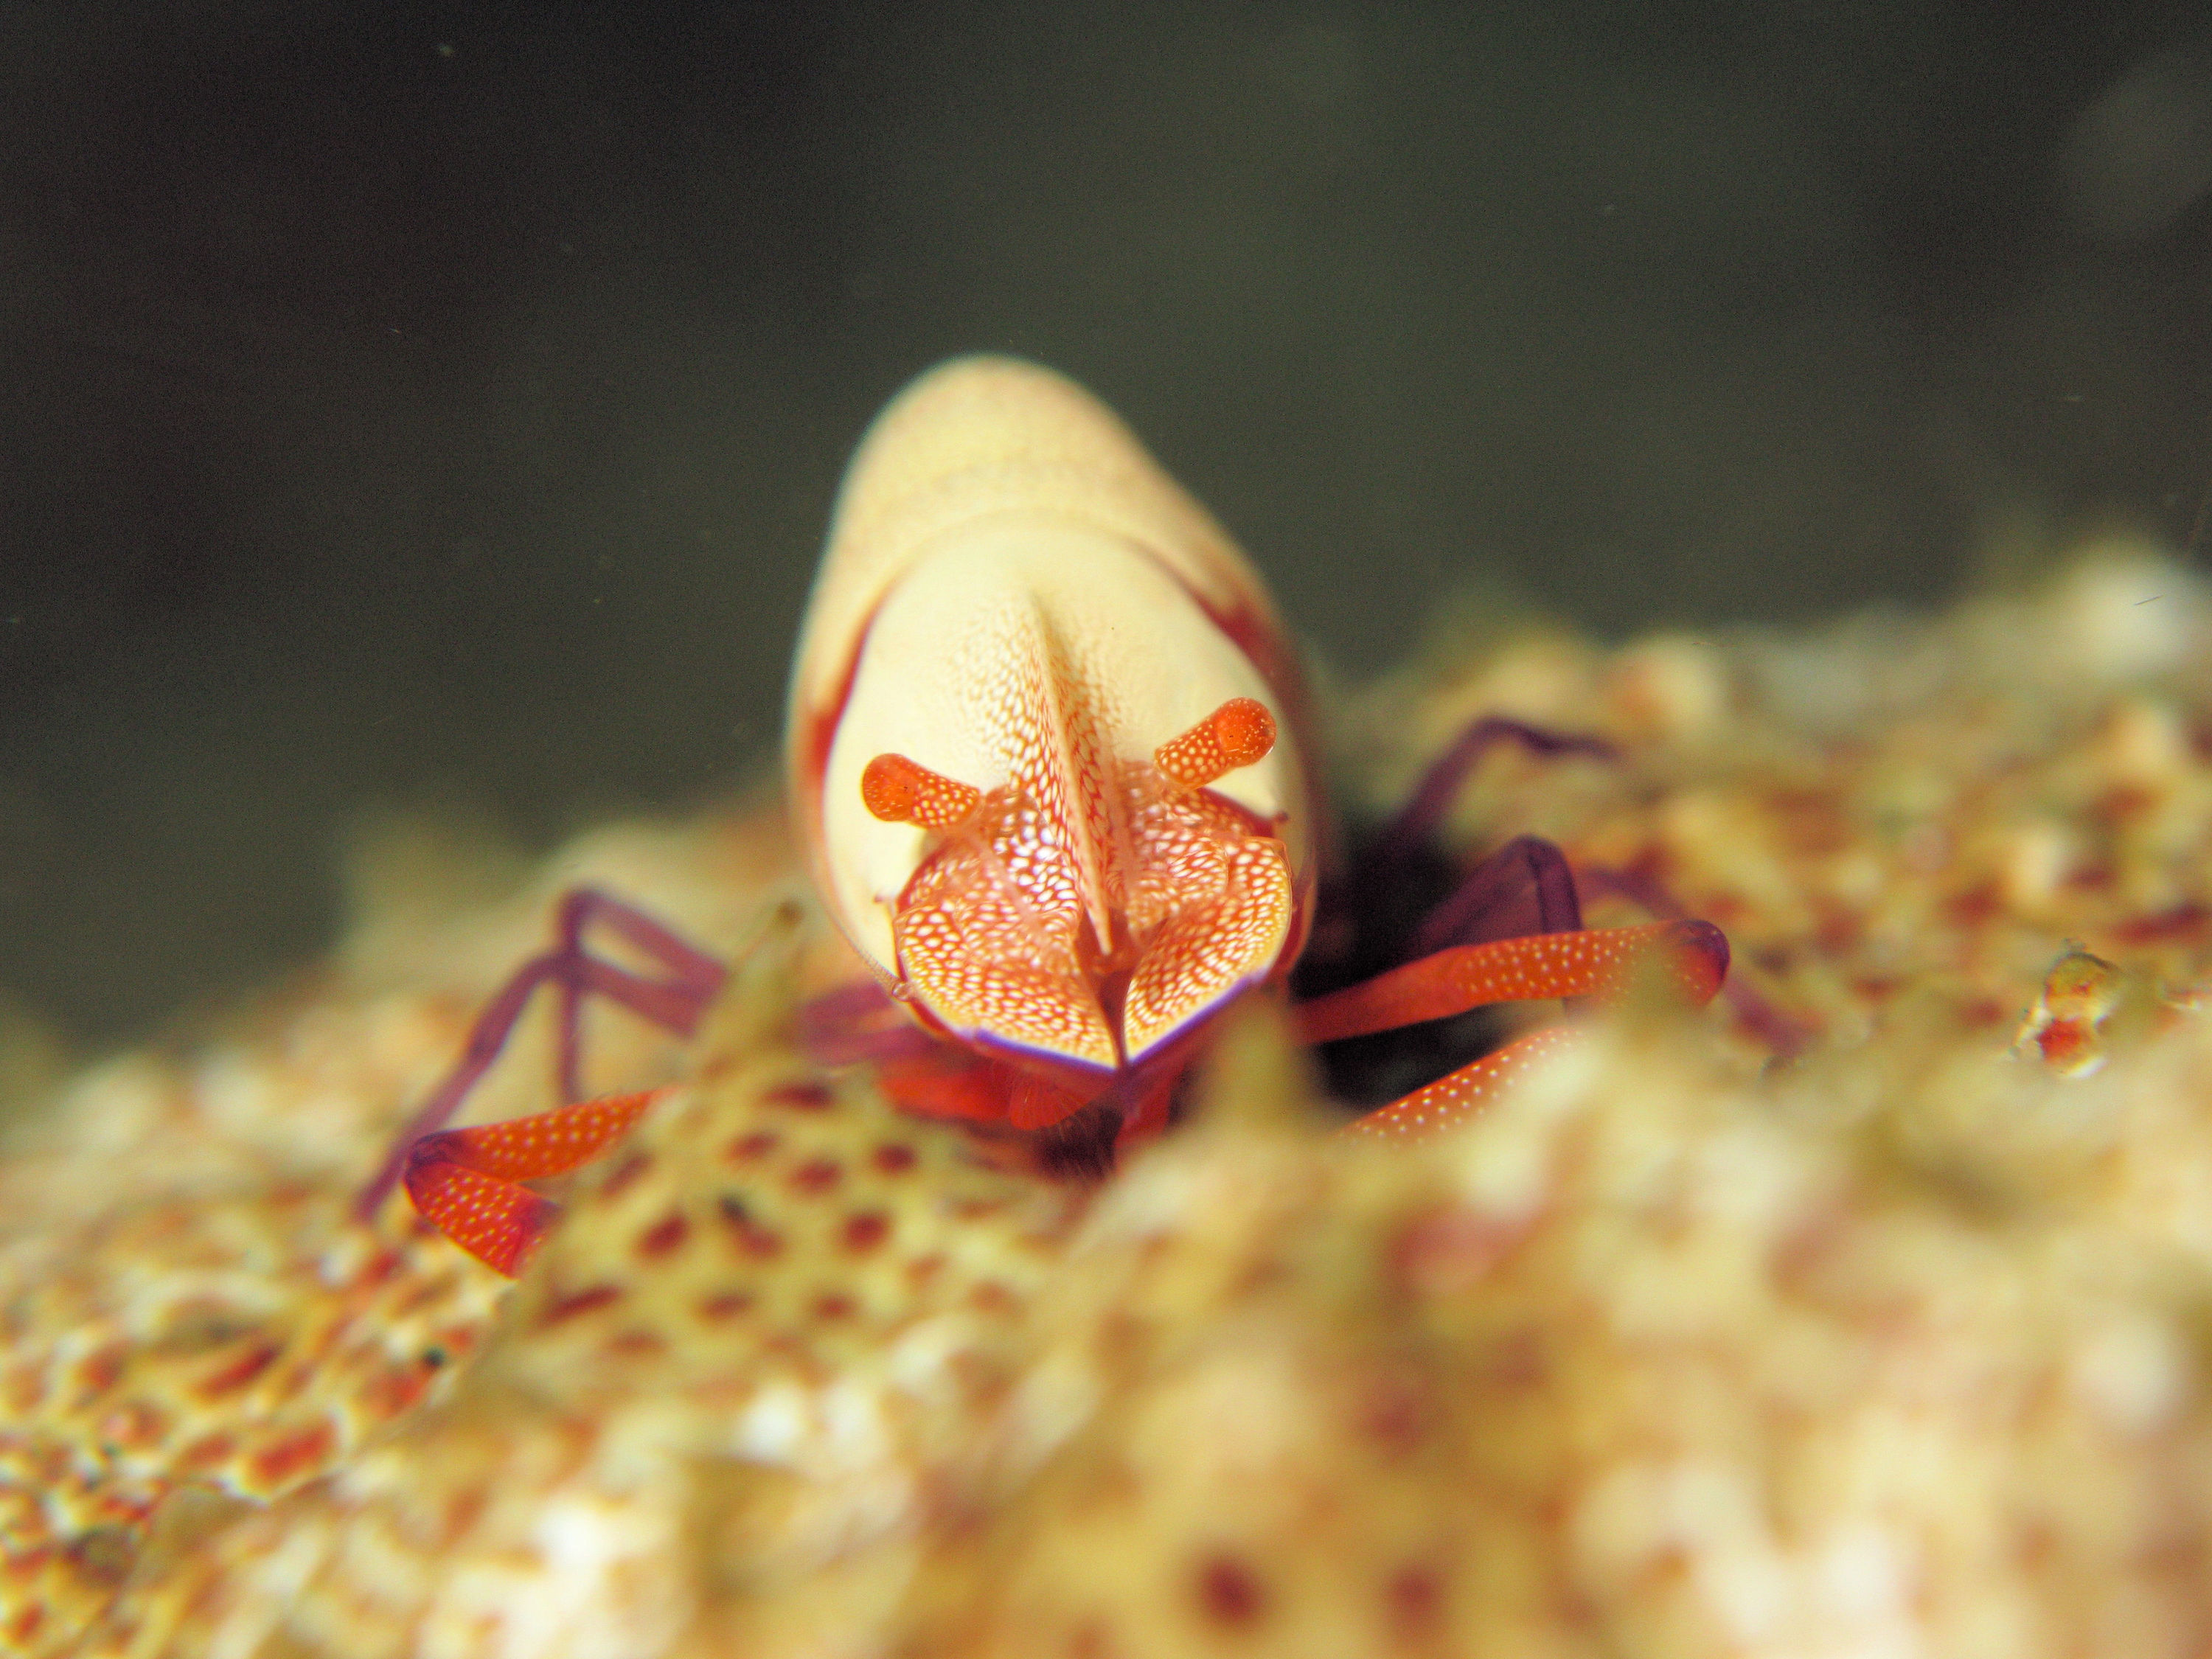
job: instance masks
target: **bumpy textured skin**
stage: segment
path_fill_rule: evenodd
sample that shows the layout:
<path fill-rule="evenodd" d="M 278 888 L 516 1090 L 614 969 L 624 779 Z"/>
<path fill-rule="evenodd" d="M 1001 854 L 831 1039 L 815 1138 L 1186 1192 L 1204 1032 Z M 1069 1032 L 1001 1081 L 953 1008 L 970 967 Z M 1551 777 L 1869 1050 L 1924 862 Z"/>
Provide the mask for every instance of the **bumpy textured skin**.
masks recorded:
<path fill-rule="evenodd" d="M 359 873 L 374 913 L 337 958 L 296 988 L 238 1011 L 186 1052 L 157 1050 L 91 1066 L 9 1125 L 0 1165 L 0 1651 L 45 1659 L 80 1652 L 88 1626 L 131 1580 L 157 1526 L 182 1540 L 322 1479 L 449 1391 L 493 1328 L 507 1284 L 418 1224 L 404 1199 L 387 1204 L 371 1228 L 353 1219 L 347 1200 L 396 1127 L 395 1107 L 418 1096 L 447 1063 L 487 990 L 539 939 L 554 892 L 572 879 L 597 879 L 653 900 L 706 938 L 733 944 L 790 854 L 770 819 L 747 827 L 630 828 L 584 837 L 564 854 L 565 867 L 494 911 L 459 896 L 477 878 L 411 842 L 396 841 Z M 612 1020 L 593 1027 L 599 1057 L 618 1075 L 651 1078 L 667 1042 Z M 544 1072 L 524 1064 L 485 1103 L 542 1098 Z"/>
<path fill-rule="evenodd" d="M 1486 760 L 1462 803 L 1465 834 L 1551 833 L 1582 866 L 1641 872 L 1729 927 L 1747 979 L 1817 1038 L 1786 1067 L 1727 1009 L 1601 1024 L 1462 1133 L 1407 1146 L 1347 1144 L 1269 1031 L 1227 1031 L 1188 1127 L 1138 1157 L 1079 1214 L 1065 1191 L 975 1166 L 960 1134 L 890 1113 L 860 1069 L 820 1074 L 793 1054 L 775 1016 L 778 975 L 744 981 L 682 1054 L 614 1018 L 592 1028 L 613 1083 L 680 1082 L 619 1157 L 579 1176 L 568 1221 L 519 1287 L 410 1231 L 402 1200 L 357 1231 L 346 1205 L 489 987 L 538 940 L 552 890 L 579 878 L 618 889 L 726 951 L 799 880 L 774 813 L 595 838 L 497 908 L 395 886 L 330 969 L 177 1054 L 133 1055 L 86 1073 L 0 1156 L 0 1280 L 7 1371 L 47 1385 L 5 1425 L 37 1458 L 0 1464 L 0 1628 L 30 1655 L 244 1659 L 785 1656 L 1503 1656 L 2191 1655 L 2212 1624 L 2212 1379 L 2202 1334 L 2211 1297 L 2212 597 L 2177 569 L 2110 562 L 1939 621 L 1714 645 L 1673 639 L 1609 653 L 1547 633 L 1443 655 L 1346 712 L 1361 785 L 1387 801 L 1477 708 L 1611 734 L 1618 765 Z M 344 1403 L 453 1328 L 475 1330 L 410 1403 L 379 1408 L 274 1486 L 181 1470 L 175 1451 L 218 1428 L 255 1447 Z M 2079 993 L 2067 940 L 2100 958 L 2094 1076 L 2010 1050 L 2023 1009 Z M 282 1329 L 290 1397 L 197 1387 Z M 112 1438 L 133 1395 L 191 1419 L 140 1453 Z M 102 1351 L 123 1379 L 92 1408 L 61 1384 Z M 803 991 L 853 969 L 828 945 L 792 974 Z M 488 1116 L 543 1098 L 527 1064 Z M 358 1267 L 387 1249 L 397 1265 L 365 1296 Z"/>
<path fill-rule="evenodd" d="M 504 1314 L 505 1341 L 446 1409 L 423 1415 L 404 1437 L 350 1462 L 344 1477 L 164 1558 L 102 1628 L 91 1652 L 195 1655 L 252 1642 L 334 1653 L 648 1653 L 706 1638 L 760 1589 L 852 1552 L 892 1546 L 931 1482 L 962 1471 L 1016 1376 L 1013 1345 L 1084 1205 L 1074 1190 L 977 1166 L 960 1135 L 894 1114 L 857 1073 L 834 1079 L 809 1069 L 778 1037 L 793 974 L 788 950 L 754 957 L 704 1041 L 702 1082 L 673 1092 L 575 1195 L 572 1213 Z M 695 1526 L 737 1549 L 727 1583 L 696 1581 Z M 425 1577 L 412 1564 L 427 1549 L 448 1569 Z"/>

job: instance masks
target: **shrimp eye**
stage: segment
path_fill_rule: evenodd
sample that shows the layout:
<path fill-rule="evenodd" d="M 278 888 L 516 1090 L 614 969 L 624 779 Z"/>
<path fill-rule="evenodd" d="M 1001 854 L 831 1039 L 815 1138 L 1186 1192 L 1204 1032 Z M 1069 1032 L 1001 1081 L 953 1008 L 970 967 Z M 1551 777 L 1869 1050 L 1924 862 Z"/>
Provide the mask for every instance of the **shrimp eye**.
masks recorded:
<path fill-rule="evenodd" d="M 879 754 L 868 763 L 860 783 L 863 802 L 872 816 L 885 822 L 908 823 L 930 830 L 949 830 L 967 820 L 981 803 L 981 792 L 972 786 L 949 779 L 897 753 Z"/>
<path fill-rule="evenodd" d="M 1182 787 L 1194 789 L 1209 785 L 1228 773 L 1261 760 L 1273 750 L 1277 733 L 1274 720 L 1265 706 L 1249 696 L 1231 699 L 1193 727 L 1157 749 L 1154 761 L 1162 775 Z"/>

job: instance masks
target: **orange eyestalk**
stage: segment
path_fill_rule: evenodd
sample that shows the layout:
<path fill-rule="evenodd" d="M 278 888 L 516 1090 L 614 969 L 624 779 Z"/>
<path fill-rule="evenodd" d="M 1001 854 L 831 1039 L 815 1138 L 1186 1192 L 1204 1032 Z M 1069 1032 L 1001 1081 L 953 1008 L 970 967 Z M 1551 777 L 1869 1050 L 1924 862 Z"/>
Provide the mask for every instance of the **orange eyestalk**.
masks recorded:
<path fill-rule="evenodd" d="M 897 753 L 883 753 L 871 760 L 863 772 L 860 786 L 863 802 L 873 817 L 884 822 L 911 823 L 926 829 L 941 830 L 954 828 L 973 815 L 982 801 L 981 792 L 972 786 L 945 777 Z"/>
<path fill-rule="evenodd" d="M 1193 727 L 1156 750 L 1155 763 L 1161 773 L 1176 784 L 1192 790 L 1208 786 L 1230 772 L 1257 763 L 1273 750 L 1278 732 L 1273 717 L 1265 706 L 1249 696 L 1231 699 Z"/>

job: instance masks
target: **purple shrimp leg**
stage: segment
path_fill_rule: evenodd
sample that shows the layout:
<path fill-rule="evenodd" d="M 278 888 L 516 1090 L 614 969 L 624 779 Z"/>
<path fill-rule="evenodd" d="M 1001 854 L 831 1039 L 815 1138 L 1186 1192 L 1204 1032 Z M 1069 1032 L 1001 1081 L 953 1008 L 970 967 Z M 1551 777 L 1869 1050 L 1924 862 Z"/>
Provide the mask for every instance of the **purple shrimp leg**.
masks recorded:
<path fill-rule="evenodd" d="M 898 1002 L 880 984 L 870 980 L 842 986 L 807 1000 L 796 1012 L 796 1035 L 801 1051 L 817 1065 L 840 1066 L 915 1059 L 936 1048 L 939 1042 L 907 1017 Z"/>
<path fill-rule="evenodd" d="M 1476 864 L 1416 927 L 1407 955 L 1418 958 L 1454 945 L 1484 944 L 1506 938 L 1583 930 L 1583 925 L 1575 878 L 1564 854 L 1556 844 L 1537 836 L 1518 836 Z"/>
<path fill-rule="evenodd" d="M 537 988 L 550 983 L 558 995 L 557 1079 L 563 1105 L 580 1098 L 580 1018 L 584 994 L 601 995 L 679 1036 L 690 1036 L 726 978 L 724 966 L 636 908 L 598 890 L 579 887 L 562 896 L 556 913 L 555 946 L 522 965 L 478 1015 L 459 1058 L 409 1122 L 379 1173 L 360 1194 L 356 1211 L 363 1220 L 371 1218 L 399 1180 L 413 1143 L 443 1127 L 493 1064 Z M 653 963 L 659 976 L 634 971 L 589 953 L 582 936 L 594 924 L 606 927 Z"/>
<path fill-rule="evenodd" d="M 1604 739 L 1584 734 L 1556 732 L 1502 716 L 1485 716 L 1472 722 L 1429 769 L 1405 806 L 1389 821 L 1377 838 L 1371 857 L 1382 866 L 1402 863 L 1429 845 L 1437 829 L 1475 763 L 1496 744 L 1510 739 L 1539 756 L 1578 754 L 1608 761 L 1619 758 L 1616 747 Z"/>

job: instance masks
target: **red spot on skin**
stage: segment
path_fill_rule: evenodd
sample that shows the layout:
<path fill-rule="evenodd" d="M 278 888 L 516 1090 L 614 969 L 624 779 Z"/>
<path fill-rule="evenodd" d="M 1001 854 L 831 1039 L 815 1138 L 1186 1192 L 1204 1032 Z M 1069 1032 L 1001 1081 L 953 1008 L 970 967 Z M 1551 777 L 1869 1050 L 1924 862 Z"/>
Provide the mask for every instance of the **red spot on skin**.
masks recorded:
<path fill-rule="evenodd" d="M 417 1365 L 384 1373 L 362 1391 L 364 1399 L 373 1411 L 385 1417 L 396 1416 L 416 1404 L 427 1391 L 435 1372 L 432 1369 Z"/>
<path fill-rule="evenodd" d="M 264 1342 L 200 1382 L 196 1391 L 201 1398 L 211 1401 L 246 1387 L 274 1364 L 283 1352 L 281 1345 Z"/>
<path fill-rule="evenodd" d="M 738 1316 L 747 1311 L 754 1305 L 756 1298 L 751 1293 L 744 1291 L 725 1291 L 707 1298 L 699 1304 L 696 1311 L 702 1321 L 716 1322 Z"/>
<path fill-rule="evenodd" d="M 2057 1553 L 2058 1543 L 2057 1530 L 2046 1522 L 2027 1519 L 2013 1528 L 2013 1553 L 2022 1567 L 2032 1574 L 2046 1567 Z"/>
<path fill-rule="evenodd" d="M 1241 1628 L 1258 1621 L 1264 1611 L 1264 1588 L 1249 1565 L 1232 1555 L 1219 1553 L 1202 1564 L 1198 1578 L 1198 1595 L 1200 1609 L 1212 1622 Z"/>
<path fill-rule="evenodd" d="M 42 1367 L 32 1364 L 24 1364 L 15 1369 L 9 1376 L 4 1392 L 5 1403 L 16 1413 L 27 1413 L 42 1402 L 46 1395 L 46 1375 Z"/>
<path fill-rule="evenodd" d="M 834 1094 L 826 1085 L 814 1082 L 793 1082 L 773 1086 L 763 1092 L 763 1098 L 765 1102 L 803 1111 L 822 1111 L 829 1109 L 834 1103 Z"/>
<path fill-rule="evenodd" d="M 689 1236 L 690 1224 L 685 1216 L 680 1211 L 672 1212 L 639 1237 L 636 1247 L 639 1256 L 650 1260 L 666 1255 L 680 1247 Z"/>
<path fill-rule="evenodd" d="M 1361 1405 L 1359 1427 L 1390 1456 L 1403 1457 L 1421 1449 L 1430 1437 L 1435 1419 L 1433 1403 L 1418 1385 L 1401 1379 L 1381 1378 Z"/>
<path fill-rule="evenodd" d="M 739 1241 L 741 1247 L 749 1255 L 757 1259 L 767 1260 L 779 1255 L 783 1249 L 784 1242 L 781 1235 L 773 1230 L 755 1225 L 743 1231 Z"/>
<path fill-rule="evenodd" d="M 177 1455 L 175 1466 L 179 1472 L 194 1471 L 211 1468 L 227 1462 L 235 1454 L 235 1440 L 229 1434 L 216 1433 L 209 1435 L 183 1449 Z"/>
<path fill-rule="evenodd" d="M 1791 1229 L 1775 1245 L 1771 1254 L 1772 1276 L 1778 1286 L 1789 1293 L 1810 1297 L 1818 1293 L 1812 1286 L 1813 1277 L 1833 1260 L 1845 1228 L 1841 1216 L 1834 1208 L 1815 1208 L 1805 1220 Z"/>
<path fill-rule="evenodd" d="M 666 1342 L 659 1334 L 652 1331 L 632 1329 L 617 1334 L 607 1344 L 607 1352 L 622 1357 L 633 1358 L 657 1356 L 665 1351 Z"/>
<path fill-rule="evenodd" d="M 249 1465 L 258 1483 L 265 1487 L 273 1487 L 287 1482 L 326 1461 L 335 1446 L 335 1429 L 326 1422 L 266 1448 L 253 1456 Z"/>
<path fill-rule="evenodd" d="M 828 1192 L 839 1183 L 842 1174 L 842 1166 L 832 1159 L 817 1158 L 804 1164 L 793 1171 L 789 1178 L 792 1188 L 802 1193 L 815 1196 Z"/>
<path fill-rule="evenodd" d="M 873 1250 L 883 1243 L 890 1231 L 890 1221 L 883 1213 L 872 1212 L 855 1214 L 848 1218 L 843 1228 L 843 1240 L 846 1249 L 856 1254 L 864 1254 Z"/>
<path fill-rule="evenodd" d="M 2212 921 L 2212 909 L 2200 903 L 2185 902 L 2164 911 L 2124 921 L 2112 929 L 2112 935 L 2121 945 L 2137 945 L 2188 939 L 2203 932 L 2207 921 Z"/>
<path fill-rule="evenodd" d="M 45 1609 L 41 1604 L 33 1601 L 22 1607 L 11 1620 L 7 1628 L 11 1644 L 19 1650 L 27 1650 L 44 1621 Z"/>
<path fill-rule="evenodd" d="M 87 1356 L 76 1367 L 76 1381 L 82 1394 L 80 1404 L 85 1403 L 112 1388 L 121 1375 L 127 1363 L 130 1350 L 126 1344 L 117 1342 Z"/>
<path fill-rule="evenodd" d="M 770 1259 L 781 1254 L 784 1244 L 781 1235 L 755 1221 L 742 1200 L 732 1194 L 724 1194 L 718 1201 L 718 1213 L 729 1229 L 735 1243 L 744 1255 L 757 1260 Z"/>
<path fill-rule="evenodd" d="M 1004 1285 L 994 1280 L 984 1280 L 975 1285 L 969 1294 L 969 1301 L 977 1310 L 985 1313 L 998 1314 L 1012 1311 L 1018 1304 L 1013 1293 Z"/>
<path fill-rule="evenodd" d="M 1533 1327 L 1523 1327 L 1501 1334 L 1486 1346 L 1482 1358 L 1482 1372 L 1488 1383 L 1501 1391 L 1540 1388 L 1548 1382 L 1552 1375 L 1548 1352 L 1540 1332 Z"/>
<path fill-rule="evenodd" d="M 619 1193 L 631 1184 L 650 1167 L 652 1161 L 650 1155 L 640 1152 L 633 1154 L 611 1173 L 603 1182 L 600 1191 L 602 1195 L 610 1197 Z"/>
<path fill-rule="evenodd" d="M 2002 897 L 1994 884 L 1984 884 L 1952 898 L 1946 907 L 1950 920 L 1959 926 L 1972 928 L 1985 924 L 2002 912 Z"/>
<path fill-rule="evenodd" d="M 550 1326 L 608 1305 L 619 1299 L 623 1293 L 620 1285 L 602 1283 L 577 1291 L 556 1296 L 548 1303 L 541 1317 L 541 1325 Z"/>
<path fill-rule="evenodd" d="M 1394 1632 L 1401 1640 L 1419 1638 L 1434 1630 L 1442 1610 L 1443 1588 L 1436 1573 L 1425 1566 L 1407 1566 L 1392 1576 L 1384 1586 L 1385 1607 Z"/>
<path fill-rule="evenodd" d="M 832 1293 L 822 1296 L 816 1300 L 813 1310 L 816 1317 L 825 1320 L 841 1320 L 852 1316 L 857 1310 L 857 1305 L 853 1297 L 846 1295 Z"/>
<path fill-rule="evenodd" d="M 885 1174 L 904 1173 L 914 1168 L 918 1157 L 911 1147 L 902 1144 L 891 1143 L 878 1146 L 873 1152 L 872 1161 L 877 1169 Z"/>
<path fill-rule="evenodd" d="M 1859 916 L 1837 907 L 1820 916 L 1817 923 L 1814 940 L 1819 948 L 1832 954 L 1842 954 L 1854 945 L 1862 936 L 1863 930 Z"/>
<path fill-rule="evenodd" d="M 942 1270 L 945 1263 L 942 1255 L 932 1254 L 914 1260 L 907 1265 L 907 1276 L 910 1284 L 917 1288 L 925 1285 Z"/>
<path fill-rule="evenodd" d="M 746 1134 L 732 1141 L 725 1154 L 731 1161 L 742 1162 L 757 1161 L 772 1153 L 780 1143 L 780 1137 L 773 1132 L 762 1131 Z"/>
<path fill-rule="evenodd" d="M 2096 802 L 2093 810 L 2106 819 L 2115 822 L 2139 815 L 2155 805 L 2159 798 L 2150 792 L 2138 787 L 2121 787 L 2109 791 Z"/>

